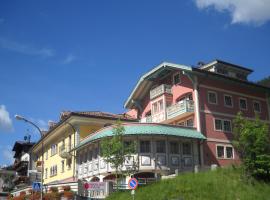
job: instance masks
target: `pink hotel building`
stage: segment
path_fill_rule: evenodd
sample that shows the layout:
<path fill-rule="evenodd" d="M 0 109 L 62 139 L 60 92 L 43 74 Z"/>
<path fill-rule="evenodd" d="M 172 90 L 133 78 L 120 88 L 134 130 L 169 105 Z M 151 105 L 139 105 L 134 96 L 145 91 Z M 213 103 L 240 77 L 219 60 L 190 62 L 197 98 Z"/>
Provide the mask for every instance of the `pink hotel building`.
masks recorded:
<path fill-rule="evenodd" d="M 187 66 L 164 62 L 159 65 L 141 77 L 125 103 L 124 107 L 129 110 L 127 114 L 139 119 L 141 123 L 157 123 L 174 125 L 193 128 L 204 135 L 207 139 L 199 144 L 200 165 L 207 165 L 217 164 L 219 166 L 224 166 L 235 163 L 239 163 L 239 158 L 232 145 L 233 119 L 240 110 L 246 118 L 251 120 L 255 119 L 257 113 L 262 121 L 269 123 L 270 109 L 270 88 L 265 87 L 248 81 L 248 75 L 254 71 L 244 67 L 218 60 L 215 60 L 207 64 L 203 64 L 196 68 Z"/>

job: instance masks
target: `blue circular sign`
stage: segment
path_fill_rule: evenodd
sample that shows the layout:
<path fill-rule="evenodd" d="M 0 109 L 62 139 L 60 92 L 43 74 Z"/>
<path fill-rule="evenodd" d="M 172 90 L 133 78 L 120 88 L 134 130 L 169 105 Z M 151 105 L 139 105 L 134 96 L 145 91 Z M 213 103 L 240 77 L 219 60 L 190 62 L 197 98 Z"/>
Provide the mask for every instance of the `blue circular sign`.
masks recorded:
<path fill-rule="evenodd" d="M 135 190 L 137 188 L 138 184 L 138 182 L 136 178 L 131 178 L 128 182 L 128 186 L 130 189 Z"/>

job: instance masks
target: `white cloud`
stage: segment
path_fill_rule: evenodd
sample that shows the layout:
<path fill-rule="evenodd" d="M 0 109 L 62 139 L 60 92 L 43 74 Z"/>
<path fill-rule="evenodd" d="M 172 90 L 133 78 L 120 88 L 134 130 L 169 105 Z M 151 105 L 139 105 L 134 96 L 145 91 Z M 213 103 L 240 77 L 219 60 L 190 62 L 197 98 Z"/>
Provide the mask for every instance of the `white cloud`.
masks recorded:
<path fill-rule="evenodd" d="M 69 64 L 75 60 L 76 58 L 77 57 L 72 54 L 68 54 L 70 55 L 66 55 L 68 56 L 64 59 L 63 64 Z"/>
<path fill-rule="evenodd" d="M 4 131 L 9 132 L 13 130 L 12 120 L 11 119 L 9 115 L 9 113 L 6 109 L 5 105 L 0 105 L 0 131 Z"/>
<path fill-rule="evenodd" d="M 223 12 L 226 11 L 230 13 L 232 19 L 231 23 L 233 24 L 240 23 L 247 24 L 251 24 L 257 26 L 259 26 L 265 23 L 269 20 L 270 20 L 270 1 L 268 0 L 195 0 L 196 4 L 199 9 L 213 8 L 219 12 Z"/>
<path fill-rule="evenodd" d="M 47 57 L 51 57 L 55 55 L 55 53 L 53 49 L 47 48 L 39 48 L 26 44 L 24 44 L 9 40 L 5 38 L 0 37 L 0 46 L 1 48 L 9 50 L 15 52 L 27 55 L 31 55 Z"/>

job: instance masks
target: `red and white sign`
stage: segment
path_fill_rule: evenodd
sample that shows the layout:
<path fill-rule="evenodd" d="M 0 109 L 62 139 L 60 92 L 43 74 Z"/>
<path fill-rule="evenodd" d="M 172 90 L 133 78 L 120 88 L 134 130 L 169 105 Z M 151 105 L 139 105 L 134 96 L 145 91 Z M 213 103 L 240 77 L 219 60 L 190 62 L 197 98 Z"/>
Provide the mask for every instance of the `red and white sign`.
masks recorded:
<path fill-rule="evenodd" d="M 129 178 L 128 185 L 129 189 L 135 190 L 137 188 L 138 184 L 138 182 L 136 178 L 131 178 L 130 180 Z"/>
<path fill-rule="evenodd" d="M 84 189 L 87 190 L 94 191 L 105 190 L 106 184 L 105 182 L 88 182 L 84 183 Z"/>

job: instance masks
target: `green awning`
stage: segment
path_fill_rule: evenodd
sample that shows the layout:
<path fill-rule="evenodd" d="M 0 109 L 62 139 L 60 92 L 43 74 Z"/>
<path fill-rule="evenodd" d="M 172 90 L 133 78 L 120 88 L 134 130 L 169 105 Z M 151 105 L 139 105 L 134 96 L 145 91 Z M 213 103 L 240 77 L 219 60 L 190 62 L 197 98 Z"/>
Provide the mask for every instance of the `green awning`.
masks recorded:
<path fill-rule="evenodd" d="M 123 124 L 123 125 L 125 129 L 125 135 L 150 135 L 148 136 L 157 135 L 174 136 L 187 138 L 204 140 L 205 139 L 206 139 L 204 135 L 194 129 L 190 128 L 185 128 L 173 125 L 158 124 L 152 123 L 132 123 L 128 124 Z M 113 136 L 113 127 L 108 127 L 103 129 L 102 129 L 84 139 L 80 143 L 76 148 L 76 149 L 90 142 L 101 139 L 101 138 Z"/>

